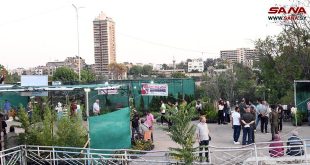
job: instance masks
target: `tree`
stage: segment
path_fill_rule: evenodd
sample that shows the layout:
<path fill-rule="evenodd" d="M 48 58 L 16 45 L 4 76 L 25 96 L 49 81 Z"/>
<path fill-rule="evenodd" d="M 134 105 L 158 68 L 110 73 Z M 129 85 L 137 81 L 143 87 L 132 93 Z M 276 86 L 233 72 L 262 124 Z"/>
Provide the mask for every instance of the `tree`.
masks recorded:
<path fill-rule="evenodd" d="M 184 74 L 186 73 L 179 72 L 175 72 L 173 73 L 172 73 L 171 77 L 174 78 L 185 78 L 188 77 Z"/>
<path fill-rule="evenodd" d="M 173 125 L 171 126 L 170 133 L 169 135 L 172 140 L 181 146 L 181 148 L 169 148 L 172 152 L 172 156 L 174 156 L 180 159 L 187 165 L 188 165 L 192 164 L 195 159 L 195 158 L 194 154 L 195 150 L 193 146 L 195 142 L 195 127 L 191 122 L 191 121 L 194 116 L 195 108 L 191 105 L 193 104 L 187 104 L 189 105 L 180 106 L 180 108 L 178 112 L 168 116 L 168 119 L 172 121 Z M 173 110 L 168 110 L 171 111 Z"/>
<path fill-rule="evenodd" d="M 144 109 L 145 105 L 144 104 L 144 100 L 142 95 L 140 97 L 140 101 L 139 110 L 141 113 Z"/>
<path fill-rule="evenodd" d="M 178 69 L 182 69 L 187 70 L 187 66 L 188 68 L 187 63 L 188 62 L 184 62 L 182 61 L 178 64 L 176 64 L 176 68 Z"/>
<path fill-rule="evenodd" d="M 111 79 L 116 79 L 118 80 L 123 78 L 123 74 L 127 72 L 127 68 L 124 64 L 112 63 L 108 65 L 109 72 L 111 76 Z"/>
<path fill-rule="evenodd" d="M 12 73 L 14 74 L 7 74 L 6 78 L 5 79 L 5 83 L 9 84 L 13 84 L 19 82 L 20 82 L 20 76 L 16 73 Z"/>
<path fill-rule="evenodd" d="M 163 64 L 162 67 L 163 70 L 166 70 L 173 69 L 166 64 Z"/>
<path fill-rule="evenodd" d="M 0 64 L 0 72 L 1 70 L 0 75 L 0 84 L 2 84 L 5 80 L 8 73 L 4 66 Z"/>
<path fill-rule="evenodd" d="M 303 79 L 310 79 L 310 51 L 309 46 L 310 34 L 309 36 L 310 28 L 310 24 L 309 20 L 297 22 L 296 21 L 284 22 L 280 22 L 284 30 L 278 35 L 273 37 L 269 36 L 264 39 L 260 39 L 255 42 L 256 49 L 258 50 L 258 54 L 260 58 L 260 62 L 258 63 L 258 67 L 261 71 L 261 79 L 265 88 L 271 90 L 268 93 L 268 102 L 277 102 L 280 100 L 287 100 L 286 96 L 290 97 L 293 90 L 293 86 L 294 80 Z"/>
<path fill-rule="evenodd" d="M 76 116 L 69 118 L 68 116 L 64 116 L 57 121 L 54 113 L 49 106 L 45 106 L 43 117 L 39 115 L 39 111 L 43 111 L 37 107 L 35 112 L 35 116 L 30 124 L 28 115 L 25 110 L 21 107 L 18 115 L 21 122 L 21 126 L 25 131 L 25 133 L 20 133 L 19 137 L 22 143 L 22 144 L 33 145 L 37 145 L 52 146 L 50 145 L 66 146 L 83 147 L 87 140 L 87 134 L 86 129 L 83 125 L 82 118 Z"/>
<path fill-rule="evenodd" d="M 130 68 L 129 73 L 129 74 L 134 76 L 134 78 L 140 77 L 143 71 L 143 67 L 136 65 L 134 65 L 134 66 Z"/>
<path fill-rule="evenodd" d="M 53 76 L 53 80 L 56 81 L 60 81 L 64 83 L 65 85 L 65 83 L 69 83 L 74 81 L 78 81 L 78 77 L 77 73 L 74 72 L 73 69 L 66 67 L 60 67 L 58 68 L 57 68 Z"/>
<path fill-rule="evenodd" d="M 81 72 L 81 81 L 87 83 L 93 82 L 96 81 L 96 75 L 89 69 L 83 69 Z"/>
<path fill-rule="evenodd" d="M 144 65 L 142 69 L 142 74 L 144 75 L 148 75 L 149 77 L 152 73 L 153 67 L 149 65 Z"/>
<path fill-rule="evenodd" d="M 213 66 L 217 63 L 216 62 L 214 59 L 210 58 L 208 58 L 208 60 L 207 58 L 205 62 L 204 60 L 204 71 L 206 71 L 209 66 Z"/>

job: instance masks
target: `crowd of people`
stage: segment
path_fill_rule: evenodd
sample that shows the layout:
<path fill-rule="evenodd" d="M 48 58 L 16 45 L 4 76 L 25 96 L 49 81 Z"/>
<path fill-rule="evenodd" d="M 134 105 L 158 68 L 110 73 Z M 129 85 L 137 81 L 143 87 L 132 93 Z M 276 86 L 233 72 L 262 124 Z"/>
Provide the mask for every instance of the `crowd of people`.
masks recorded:
<path fill-rule="evenodd" d="M 234 131 L 233 136 L 234 144 L 240 144 L 238 140 L 239 139 L 241 130 L 243 131 L 242 141 L 242 145 L 250 144 L 255 142 L 255 133 L 259 127 L 262 134 L 263 133 L 269 133 L 268 128 L 270 124 L 271 140 L 273 140 L 275 135 L 282 131 L 283 126 L 282 122 L 283 122 L 284 111 L 282 106 L 280 104 L 276 105 L 268 105 L 267 102 L 260 99 L 257 100 L 256 104 L 243 98 L 240 103 L 241 104 L 236 104 L 234 109 L 232 111 L 229 102 L 221 99 L 218 102 L 218 124 L 226 124 L 231 123 L 232 127 Z M 260 122 L 260 127 L 258 126 Z"/>

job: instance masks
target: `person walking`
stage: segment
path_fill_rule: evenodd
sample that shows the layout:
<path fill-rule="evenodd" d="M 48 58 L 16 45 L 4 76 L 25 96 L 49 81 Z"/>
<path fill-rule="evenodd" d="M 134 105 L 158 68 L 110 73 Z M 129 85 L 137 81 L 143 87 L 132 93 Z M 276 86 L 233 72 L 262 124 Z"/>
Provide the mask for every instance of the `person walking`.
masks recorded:
<path fill-rule="evenodd" d="M 236 107 L 234 112 L 232 112 L 231 119 L 232 117 L 231 122 L 233 130 L 233 136 L 234 144 L 241 144 L 238 141 L 238 140 L 240 136 L 241 127 L 240 120 L 241 117 L 239 111 L 239 107 Z"/>
<path fill-rule="evenodd" d="M 164 122 L 165 121 L 166 121 L 165 115 L 166 113 L 166 107 L 165 103 L 161 100 L 161 105 L 160 109 L 161 113 L 161 123 L 163 126 Z"/>
<path fill-rule="evenodd" d="M 206 122 L 206 117 L 204 116 L 200 116 L 200 121 L 197 125 L 196 133 L 198 142 L 199 142 L 199 146 L 200 150 L 199 156 L 201 163 L 203 160 L 203 156 L 202 151 L 204 150 L 206 162 L 208 162 L 208 152 L 209 138 L 209 131 L 208 126 Z"/>
<path fill-rule="evenodd" d="M 243 132 L 242 145 L 250 144 L 254 142 L 251 141 L 253 140 L 252 136 L 253 126 L 254 121 L 255 123 L 255 118 L 252 113 L 251 115 L 250 109 L 251 108 L 247 107 L 245 108 L 245 112 L 243 116 L 241 116 L 241 122 L 243 126 Z"/>
<path fill-rule="evenodd" d="M 279 126 L 278 122 L 279 118 L 278 117 L 278 112 L 276 111 L 276 107 L 275 105 L 271 105 L 271 108 L 272 112 L 270 114 L 270 120 L 271 130 L 272 136 L 272 140 L 274 140 L 274 135 L 277 134 L 278 134 L 278 124 Z"/>
<path fill-rule="evenodd" d="M 149 128 L 151 131 L 152 131 L 151 135 L 151 140 L 154 141 L 153 137 L 153 133 L 152 129 L 153 131 L 153 124 L 155 120 L 153 114 L 152 114 L 148 111 L 147 110 L 146 122 L 145 123 Z"/>

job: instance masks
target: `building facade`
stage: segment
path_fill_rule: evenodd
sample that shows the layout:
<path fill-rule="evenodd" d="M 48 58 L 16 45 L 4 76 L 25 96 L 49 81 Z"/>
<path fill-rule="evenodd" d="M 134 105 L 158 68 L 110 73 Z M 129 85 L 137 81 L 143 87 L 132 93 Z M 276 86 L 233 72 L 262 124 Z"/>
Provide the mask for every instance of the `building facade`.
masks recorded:
<path fill-rule="evenodd" d="M 246 66 L 251 67 L 253 66 L 254 61 L 258 61 L 259 59 L 256 49 L 242 48 L 238 48 L 240 49 L 232 50 L 226 50 L 220 51 L 221 59 L 230 63 L 240 63 Z"/>
<path fill-rule="evenodd" d="M 99 76 L 109 76 L 108 65 L 112 63 L 116 63 L 116 57 L 115 36 L 115 24 L 112 18 L 107 17 L 104 13 L 101 12 L 99 16 L 95 18 L 93 22 L 94 40 L 94 49 L 95 65 L 96 75 Z"/>
<path fill-rule="evenodd" d="M 196 59 L 190 59 L 192 60 L 188 62 L 188 72 L 194 72 L 194 71 L 198 72 L 202 72 L 204 71 L 204 67 L 203 60 L 200 58 Z"/>

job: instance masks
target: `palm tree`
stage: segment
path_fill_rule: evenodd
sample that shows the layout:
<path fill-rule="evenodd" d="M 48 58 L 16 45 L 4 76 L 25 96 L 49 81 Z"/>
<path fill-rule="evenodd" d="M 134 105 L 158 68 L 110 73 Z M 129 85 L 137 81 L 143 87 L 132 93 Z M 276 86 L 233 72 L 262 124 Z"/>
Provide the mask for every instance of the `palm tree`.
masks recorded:
<path fill-rule="evenodd" d="M 195 159 L 195 158 L 194 154 L 195 150 L 193 146 L 195 142 L 195 125 L 192 124 L 191 121 L 194 116 L 195 112 L 195 108 L 193 107 L 193 103 L 191 103 L 187 105 L 180 105 L 179 110 L 177 113 L 172 113 L 167 117 L 173 124 L 170 129 L 170 133 L 169 135 L 172 140 L 181 146 L 181 148 L 168 148 L 172 151 L 171 155 L 176 157 L 177 158 L 182 160 L 187 165 L 192 164 L 192 163 Z M 174 106 L 167 111 L 171 110 L 172 112 L 175 107 Z"/>

